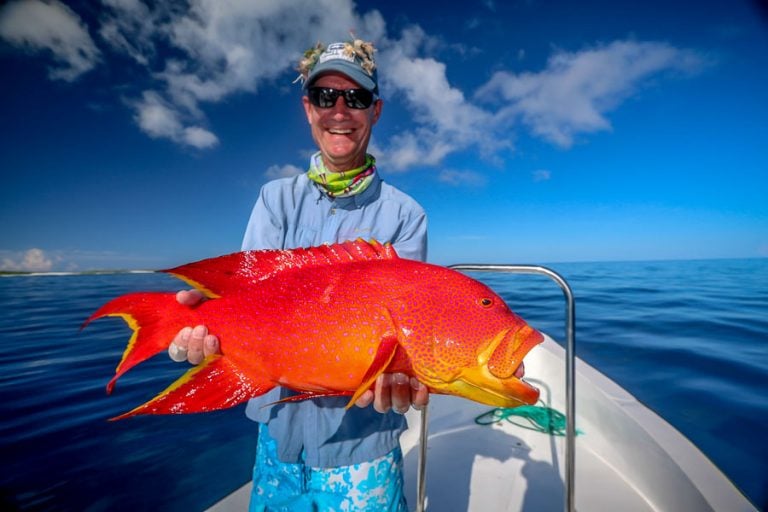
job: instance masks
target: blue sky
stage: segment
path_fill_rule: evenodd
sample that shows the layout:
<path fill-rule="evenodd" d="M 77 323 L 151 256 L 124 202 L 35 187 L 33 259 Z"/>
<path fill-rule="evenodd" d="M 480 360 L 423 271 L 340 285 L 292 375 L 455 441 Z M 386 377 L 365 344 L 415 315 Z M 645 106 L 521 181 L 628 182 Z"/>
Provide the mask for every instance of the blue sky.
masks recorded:
<path fill-rule="evenodd" d="M 371 145 L 384 178 L 416 198 L 429 213 L 430 260 L 442 264 L 465 262 L 547 263 L 573 261 L 745 257 L 768 257 L 768 11 L 760 1 L 519 1 L 415 2 L 327 1 L 177 2 L 173 8 L 150 7 L 139 0 L 68 1 L 5 1 L 0 8 L 0 270 L 84 270 L 98 268 L 160 268 L 238 250 L 247 219 L 260 186 L 268 179 L 303 171 L 314 148 L 300 105 L 294 68 L 300 53 L 315 42 L 345 39 L 350 31 L 375 43 L 385 106 Z"/>

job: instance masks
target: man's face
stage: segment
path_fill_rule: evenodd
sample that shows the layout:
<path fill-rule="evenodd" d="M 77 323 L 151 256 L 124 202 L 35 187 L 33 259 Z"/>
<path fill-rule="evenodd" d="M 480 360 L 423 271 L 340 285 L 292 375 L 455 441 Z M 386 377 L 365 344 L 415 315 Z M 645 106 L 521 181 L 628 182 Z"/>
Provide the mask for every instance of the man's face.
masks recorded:
<path fill-rule="evenodd" d="M 314 140 L 321 152 L 327 169 L 331 171 L 346 171 L 363 165 L 372 127 L 380 117 L 382 101 L 378 100 L 365 110 L 347 108 L 343 97 L 339 97 L 332 108 L 320 108 L 311 104 L 305 95 L 302 100 Z M 361 88 L 358 84 L 340 73 L 328 73 L 315 81 L 312 86 L 346 89 Z"/>

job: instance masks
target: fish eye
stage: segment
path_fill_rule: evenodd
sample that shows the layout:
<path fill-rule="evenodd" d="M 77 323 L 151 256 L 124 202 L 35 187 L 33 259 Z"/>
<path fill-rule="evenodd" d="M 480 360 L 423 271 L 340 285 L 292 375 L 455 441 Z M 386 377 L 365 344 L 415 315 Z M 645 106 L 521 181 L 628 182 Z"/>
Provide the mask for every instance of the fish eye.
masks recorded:
<path fill-rule="evenodd" d="M 487 298 L 487 297 L 479 300 L 480 305 L 487 308 L 488 307 L 489 307 L 493 304 L 493 300 L 491 298 Z"/>

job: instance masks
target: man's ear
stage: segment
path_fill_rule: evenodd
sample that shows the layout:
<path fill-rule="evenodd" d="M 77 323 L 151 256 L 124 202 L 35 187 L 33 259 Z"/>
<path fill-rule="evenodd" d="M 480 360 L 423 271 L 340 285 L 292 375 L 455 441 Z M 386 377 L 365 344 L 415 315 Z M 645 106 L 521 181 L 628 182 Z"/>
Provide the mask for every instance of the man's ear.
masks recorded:
<path fill-rule="evenodd" d="M 308 98 L 305 94 L 303 97 L 302 95 L 302 102 L 305 112 L 305 114 L 307 118 L 308 124 L 312 125 L 311 116 L 311 104 Z"/>
<path fill-rule="evenodd" d="M 379 99 L 377 99 L 373 107 L 373 113 L 372 124 L 376 124 L 376 123 L 379 119 L 381 115 L 383 106 L 383 100 Z"/>

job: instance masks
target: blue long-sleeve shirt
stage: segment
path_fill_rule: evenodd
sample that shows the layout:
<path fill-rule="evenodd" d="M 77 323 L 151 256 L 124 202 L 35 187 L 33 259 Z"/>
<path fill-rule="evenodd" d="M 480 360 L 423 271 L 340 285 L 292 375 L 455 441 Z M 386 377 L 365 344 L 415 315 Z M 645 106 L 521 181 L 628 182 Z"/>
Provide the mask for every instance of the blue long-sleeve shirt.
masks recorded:
<path fill-rule="evenodd" d="M 295 177 L 276 180 L 264 185 L 253 209 L 242 244 L 242 250 L 267 249 L 285 249 L 314 246 L 362 238 L 392 243 L 400 257 L 425 261 L 427 249 L 427 222 L 425 212 L 415 200 L 381 180 L 377 173 L 369 187 L 358 195 L 342 198 L 330 198 L 304 174 Z M 296 403 L 269 405 L 289 395 L 289 390 L 277 388 L 266 394 L 248 402 L 246 413 L 249 418 L 268 425 L 270 435 L 277 441 L 279 458 L 284 462 L 298 462 L 303 459 L 307 465 L 315 467 L 330 467 L 355 464 L 382 456 L 395 448 L 406 425 L 404 417 L 395 413 L 380 414 L 371 407 L 345 409 L 348 398 L 327 398 L 306 400 Z"/>

